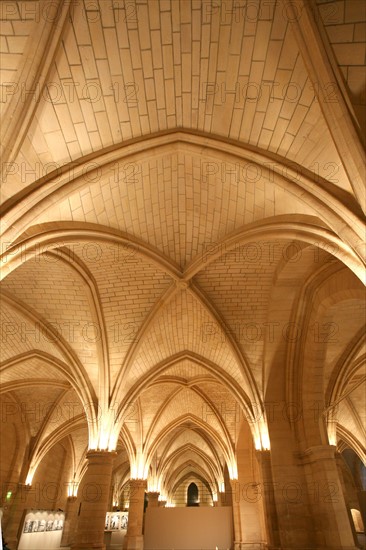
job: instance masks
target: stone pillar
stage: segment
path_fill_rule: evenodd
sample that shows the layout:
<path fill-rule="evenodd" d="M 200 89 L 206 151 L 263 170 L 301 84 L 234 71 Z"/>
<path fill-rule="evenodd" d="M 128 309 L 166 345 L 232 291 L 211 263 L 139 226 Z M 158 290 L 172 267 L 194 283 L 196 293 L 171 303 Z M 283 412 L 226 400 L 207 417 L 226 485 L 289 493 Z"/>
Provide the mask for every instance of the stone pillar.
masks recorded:
<path fill-rule="evenodd" d="M 329 445 L 320 445 L 311 447 L 304 453 L 303 459 L 310 475 L 308 475 L 309 489 L 313 494 L 312 514 L 316 532 L 317 545 L 321 548 L 327 548 L 355 550 L 355 545 L 352 531 L 337 467 L 335 456 L 336 447 Z"/>
<path fill-rule="evenodd" d="M 158 492 L 147 492 L 148 502 L 148 507 L 152 508 L 153 507 L 158 507 L 159 505 L 159 497 L 160 493 Z"/>
<path fill-rule="evenodd" d="M 265 522 L 267 535 L 267 539 L 269 548 L 276 548 L 281 546 L 277 513 L 277 510 L 275 501 L 274 486 L 271 464 L 271 458 L 270 451 L 266 450 L 257 451 L 257 457 L 261 472 L 262 478 L 262 488 L 261 493 L 263 498 Z"/>
<path fill-rule="evenodd" d="M 18 540 L 19 542 L 25 512 L 28 507 L 31 508 L 30 502 L 34 503 L 34 489 L 29 485 L 18 483 L 15 492 L 13 493 L 11 502 L 9 506 L 9 514 L 8 521 L 4 536 L 10 548 L 17 548 Z"/>
<path fill-rule="evenodd" d="M 76 531 L 78 505 L 77 504 L 77 496 L 72 496 L 67 498 L 67 502 L 65 512 L 65 521 L 61 541 L 61 547 L 66 546 L 70 546 L 73 542 L 75 537 Z"/>
<path fill-rule="evenodd" d="M 230 485 L 231 483 L 232 505 L 233 516 L 234 538 L 234 550 L 240 550 L 242 541 L 242 530 L 241 526 L 240 505 L 240 495 L 239 484 L 238 480 L 231 480 Z"/>
<path fill-rule="evenodd" d="M 161 507 L 165 507 L 167 502 L 166 500 L 159 500 L 158 504 L 160 508 Z"/>
<path fill-rule="evenodd" d="M 113 459 L 116 455 L 116 452 L 100 451 L 93 451 L 87 452 L 88 465 L 79 490 L 78 498 L 81 500 L 77 530 L 75 541 L 72 546 L 72 550 L 90 550 L 92 549 L 105 550 L 104 537 L 105 518 L 107 513 L 110 499 Z"/>
<path fill-rule="evenodd" d="M 357 535 L 353 519 L 351 511 L 351 505 L 350 507 L 349 497 L 344 480 L 343 473 L 344 462 L 342 457 L 340 453 L 336 452 L 335 457 L 337 466 L 339 481 L 340 479 L 340 485 L 345 502 L 347 512 L 352 532 L 353 533 L 354 545 L 357 546 L 358 542 Z"/>
<path fill-rule="evenodd" d="M 225 492 L 218 491 L 218 497 L 217 506 L 224 506 L 225 504 Z"/>
<path fill-rule="evenodd" d="M 358 491 L 357 494 L 360 508 L 361 516 L 362 517 L 364 530 L 366 531 L 366 491 L 364 490 L 362 491 Z"/>
<path fill-rule="evenodd" d="M 130 479 L 130 495 L 129 512 L 127 532 L 124 540 L 123 549 L 126 550 L 143 550 L 143 528 L 144 506 L 145 491 L 147 486 L 147 481 L 139 479 Z"/>

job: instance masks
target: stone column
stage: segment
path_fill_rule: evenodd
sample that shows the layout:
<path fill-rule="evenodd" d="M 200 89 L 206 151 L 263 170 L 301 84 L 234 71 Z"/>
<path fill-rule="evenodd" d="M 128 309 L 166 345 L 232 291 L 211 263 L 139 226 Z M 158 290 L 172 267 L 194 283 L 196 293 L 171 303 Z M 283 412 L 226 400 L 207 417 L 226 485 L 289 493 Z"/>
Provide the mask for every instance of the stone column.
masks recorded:
<path fill-rule="evenodd" d="M 19 483 L 16 485 L 16 489 L 12 496 L 11 502 L 9 506 L 9 514 L 8 521 L 4 536 L 10 548 L 16 548 L 19 541 L 25 512 L 28 507 L 31 508 L 30 502 L 34 503 L 34 494 L 35 490 L 29 485 Z M 15 488 L 13 484 L 12 489 Z"/>
<path fill-rule="evenodd" d="M 344 499 L 349 520 L 352 532 L 353 533 L 354 545 L 357 546 L 358 542 L 357 535 L 353 519 L 351 511 L 351 505 L 350 507 L 349 497 L 347 493 L 347 489 L 344 481 L 343 472 L 344 462 L 342 457 L 340 453 L 336 452 L 335 457 L 337 466 L 339 481 L 340 479 L 340 485 Z"/>
<path fill-rule="evenodd" d="M 363 521 L 363 525 L 366 532 L 366 491 L 364 490 L 362 491 L 358 491 L 357 494 L 360 508 L 361 516 Z"/>
<path fill-rule="evenodd" d="M 144 506 L 145 491 L 147 486 L 147 481 L 140 479 L 130 479 L 130 496 L 129 509 L 127 533 L 124 540 L 123 549 L 126 550 L 143 550 L 143 528 Z"/>
<path fill-rule="evenodd" d="M 167 502 L 166 500 L 159 500 L 158 504 L 160 508 L 161 507 L 165 507 Z"/>
<path fill-rule="evenodd" d="M 72 546 L 72 550 L 90 550 L 92 549 L 105 550 L 104 537 L 105 518 L 108 510 L 111 489 L 112 469 L 115 452 L 101 451 L 93 451 L 87 452 L 88 466 L 78 492 L 78 497 L 81 501 L 77 530 L 75 541 Z"/>
<path fill-rule="evenodd" d="M 241 517 L 240 514 L 240 489 L 238 480 L 230 480 L 231 487 L 232 501 L 233 520 L 234 534 L 234 550 L 240 550 L 242 541 Z"/>
<path fill-rule="evenodd" d="M 148 507 L 152 508 L 153 507 L 158 507 L 159 505 L 159 497 L 160 493 L 158 492 L 147 492 L 148 502 Z"/>
<path fill-rule="evenodd" d="M 257 457 L 261 472 L 262 480 L 261 494 L 263 499 L 265 521 L 269 548 L 281 547 L 277 511 L 274 490 L 274 485 L 271 464 L 271 458 L 270 451 L 266 450 L 257 451 Z"/>
<path fill-rule="evenodd" d="M 77 498 L 76 496 L 72 496 L 67 498 L 66 510 L 65 511 L 65 521 L 62 536 L 61 543 L 61 547 L 66 546 L 70 546 L 75 538 L 76 527 L 77 521 L 77 510 L 78 512 Z"/>
<path fill-rule="evenodd" d="M 310 484 L 309 489 L 313 494 L 312 516 L 316 531 L 317 546 L 327 548 L 355 550 L 355 546 L 353 534 L 339 477 L 335 455 L 336 447 L 329 445 L 319 445 L 308 448 L 304 454 L 303 459 L 309 473 L 308 480 Z"/>

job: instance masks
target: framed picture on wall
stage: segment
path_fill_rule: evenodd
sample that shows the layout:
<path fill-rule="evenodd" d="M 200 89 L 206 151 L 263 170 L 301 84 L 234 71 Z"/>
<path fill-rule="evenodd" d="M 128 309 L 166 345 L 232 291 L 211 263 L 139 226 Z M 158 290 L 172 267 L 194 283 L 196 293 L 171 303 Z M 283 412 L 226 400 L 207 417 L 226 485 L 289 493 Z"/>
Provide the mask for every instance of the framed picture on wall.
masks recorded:
<path fill-rule="evenodd" d="M 38 532 L 38 521 L 33 521 L 31 522 L 32 524 L 31 532 Z"/>
<path fill-rule="evenodd" d="M 26 533 L 30 533 L 31 531 L 32 526 L 32 522 L 31 520 L 27 520 L 26 522 L 25 520 L 23 532 Z"/>
<path fill-rule="evenodd" d="M 53 530 L 55 531 L 62 530 L 63 526 L 63 520 L 59 519 L 55 519 L 53 523 Z"/>
<path fill-rule="evenodd" d="M 46 521 L 44 520 L 39 520 L 38 523 L 38 532 L 44 532 L 46 527 Z"/>
<path fill-rule="evenodd" d="M 122 514 L 120 519 L 121 529 L 126 530 L 127 530 L 128 522 L 128 514 Z"/>
<path fill-rule="evenodd" d="M 118 530 L 119 528 L 119 515 L 117 514 L 112 514 L 110 520 L 110 529 L 113 530 Z"/>
<path fill-rule="evenodd" d="M 52 520 L 48 520 L 46 526 L 46 531 L 52 531 L 53 529 L 53 525 L 54 521 Z"/>

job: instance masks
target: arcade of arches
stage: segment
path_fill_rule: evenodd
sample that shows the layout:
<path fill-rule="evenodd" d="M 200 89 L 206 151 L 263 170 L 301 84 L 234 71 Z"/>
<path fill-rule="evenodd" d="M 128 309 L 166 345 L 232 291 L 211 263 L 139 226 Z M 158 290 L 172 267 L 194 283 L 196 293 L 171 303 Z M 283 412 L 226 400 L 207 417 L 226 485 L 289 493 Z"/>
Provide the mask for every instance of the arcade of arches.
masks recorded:
<path fill-rule="evenodd" d="M 144 548 L 144 516 L 151 507 L 190 507 L 190 513 L 200 513 L 205 506 L 232 508 L 232 549 L 354 549 L 362 544 L 366 510 L 365 377 L 365 158 L 365 1 L 356 0 L 5 0 L 1 2 L 1 236 L 1 444 L 2 530 L 10 548 L 17 548 L 25 509 L 63 510 L 67 515 L 60 545 L 75 550 L 105 548 L 104 525 L 107 510 L 130 510 L 124 549 Z"/>

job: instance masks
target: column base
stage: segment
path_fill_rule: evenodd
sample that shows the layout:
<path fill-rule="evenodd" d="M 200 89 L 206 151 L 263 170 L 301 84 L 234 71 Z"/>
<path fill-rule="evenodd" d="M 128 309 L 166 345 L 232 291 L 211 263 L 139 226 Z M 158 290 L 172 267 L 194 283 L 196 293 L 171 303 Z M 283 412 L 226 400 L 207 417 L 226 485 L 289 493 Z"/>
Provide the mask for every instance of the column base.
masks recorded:
<path fill-rule="evenodd" d="M 123 550 L 143 550 L 144 548 L 144 539 L 143 535 L 132 536 L 126 535 L 124 539 L 123 548 Z"/>
<path fill-rule="evenodd" d="M 6 537 L 6 536 L 4 537 L 6 541 L 9 548 L 17 548 L 19 540 L 17 539 L 19 538 L 14 538 Z"/>
<path fill-rule="evenodd" d="M 70 547 L 71 550 L 106 550 L 107 546 L 103 543 L 92 543 L 89 542 L 85 543 L 78 543 Z"/>
<path fill-rule="evenodd" d="M 234 550 L 269 550 L 269 546 L 265 543 L 249 542 L 242 542 L 235 541 L 233 542 L 234 548 Z M 274 549 L 272 550 L 276 550 L 278 549 Z"/>

